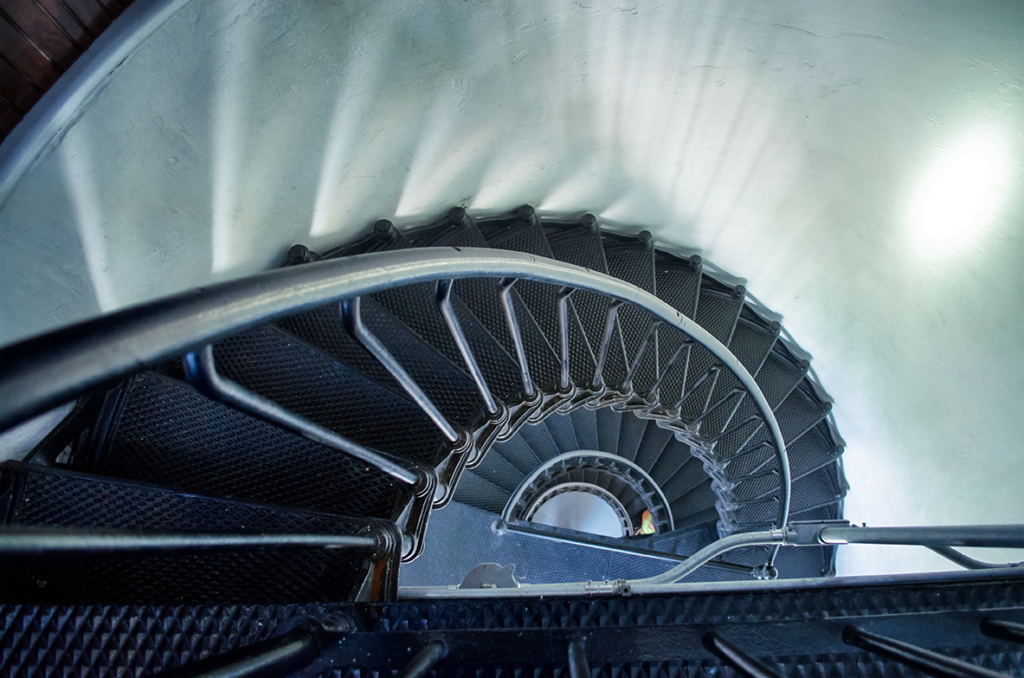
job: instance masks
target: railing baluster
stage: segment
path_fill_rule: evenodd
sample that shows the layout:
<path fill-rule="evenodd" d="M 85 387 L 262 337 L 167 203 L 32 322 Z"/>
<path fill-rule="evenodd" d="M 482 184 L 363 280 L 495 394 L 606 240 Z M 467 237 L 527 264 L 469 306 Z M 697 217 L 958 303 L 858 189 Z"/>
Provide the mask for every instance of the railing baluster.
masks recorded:
<path fill-rule="evenodd" d="M 783 678 L 782 675 L 759 660 L 747 654 L 728 641 L 713 633 L 709 633 L 702 637 L 702 643 L 707 650 L 718 657 L 745 678 Z"/>
<path fill-rule="evenodd" d="M 712 367 L 693 384 L 689 391 L 685 392 L 677 402 L 673 404 L 673 409 L 679 409 L 682 405 L 687 400 L 709 379 L 717 375 L 722 369 L 718 364 Z"/>
<path fill-rule="evenodd" d="M 492 416 L 497 415 L 500 409 L 488 386 L 451 304 L 451 293 L 454 281 L 444 280 L 437 283 L 437 301 L 441 314 L 458 349 L 483 399 L 487 413 Z"/>
<path fill-rule="evenodd" d="M 1019 643 L 1024 643 L 1024 624 L 1015 623 L 1006 621 L 986 618 L 981 621 L 980 629 L 983 634 L 989 637 Z"/>
<path fill-rule="evenodd" d="M 615 300 L 610 304 L 607 312 L 605 325 L 603 335 L 593 379 L 593 388 L 599 388 L 603 383 L 603 370 L 605 366 L 613 334 L 618 308 L 622 305 L 623 301 Z"/>
<path fill-rule="evenodd" d="M 591 674 L 590 668 L 586 656 L 584 646 L 582 640 L 575 639 L 570 642 L 568 649 L 568 665 L 570 678 L 590 678 Z"/>
<path fill-rule="evenodd" d="M 435 641 L 430 643 L 414 657 L 410 663 L 398 674 L 397 678 L 420 678 L 425 675 L 447 654 L 447 646 L 441 641 Z"/>
<path fill-rule="evenodd" d="M 516 279 L 504 278 L 499 285 L 500 297 L 506 321 L 512 338 L 517 359 L 519 364 L 524 390 L 524 395 L 528 398 L 532 398 L 536 392 L 531 378 L 528 364 L 519 324 L 511 297 L 511 291 Z"/>
<path fill-rule="evenodd" d="M 855 626 L 847 626 L 842 633 L 843 641 L 867 651 L 882 655 L 894 661 L 911 667 L 936 678 L 1005 678 L 1005 675 L 967 662 L 949 657 L 908 643 L 872 633 Z"/>
<path fill-rule="evenodd" d="M 341 302 L 341 311 L 344 323 L 348 332 L 367 349 L 398 382 L 410 397 L 427 415 L 437 426 L 451 443 L 459 442 L 460 435 L 421 388 L 377 337 L 372 333 L 362 320 L 360 297 L 355 297 Z"/>
<path fill-rule="evenodd" d="M 560 387 L 563 392 L 567 392 L 571 389 L 568 326 L 568 300 L 574 289 L 564 287 L 559 290 L 557 299 L 558 305 L 558 320 L 560 340 Z"/>
<path fill-rule="evenodd" d="M 678 360 L 684 351 L 689 351 L 695 343 L 690 339 L 686 337 L 681 343 L 660 373 L 658 377 L 652 386 L 651 391 L 653 393 L 657 392 L 666 376 Z"/>
<path fill-rule="evenodd" d="M 653 321 L 641 345 L 637 352 L 624 380 L 622 386 L 623 390 L 629 390 L 632 386 L 633 380 L 644 358 L 650 347 L 654 345 L 660 321 Z"/>

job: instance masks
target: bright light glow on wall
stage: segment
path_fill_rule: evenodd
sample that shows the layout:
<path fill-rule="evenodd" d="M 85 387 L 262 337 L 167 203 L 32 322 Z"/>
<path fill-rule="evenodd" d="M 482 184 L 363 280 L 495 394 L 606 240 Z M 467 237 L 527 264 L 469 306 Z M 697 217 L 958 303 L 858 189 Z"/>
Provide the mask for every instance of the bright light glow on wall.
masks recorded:
<path fill-rule="evenodd" d="M 941 154 L 922 184 L 913 204 L 913 228 L 915 236 L 924 246 L 925 251 L 941 253 L 963 248 L 975 241 L 990 223 L 1002 200 L 1008 182 L 1009 166 L 1007 155 L 1001 146 L 989 138 L 975 136 L 963 140 Z"/>

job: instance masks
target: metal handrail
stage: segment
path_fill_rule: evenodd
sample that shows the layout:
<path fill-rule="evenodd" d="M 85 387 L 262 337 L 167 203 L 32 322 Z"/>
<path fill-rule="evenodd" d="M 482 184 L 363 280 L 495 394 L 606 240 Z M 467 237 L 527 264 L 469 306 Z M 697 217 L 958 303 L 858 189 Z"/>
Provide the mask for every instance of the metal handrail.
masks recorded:
<path fill-rule="evenodd" d="M 68 327 L 0 349 L 0 431 L 10 427 L 110 381 L 267 322 L 332 303 L 408 284 L 467 278 L 524 279 L 590 291 L 639 306 L 669 326 L 675 327 L 708 349 L 722 365 L 729 369 L 751 396 L 772 437 L 779 462 L 781 491 L 778 525 L 786 525 L 790 504 L 790 470 L 783 437 L 771 408 L 753 378 L 729 349 L 696 323 L 659 298 L 617 278 L 553 260 L 522 253 L 481 248 L 418 248 L 366 254 L 275 270 L 241 280 L 222 283 L 120 311 Z"/>

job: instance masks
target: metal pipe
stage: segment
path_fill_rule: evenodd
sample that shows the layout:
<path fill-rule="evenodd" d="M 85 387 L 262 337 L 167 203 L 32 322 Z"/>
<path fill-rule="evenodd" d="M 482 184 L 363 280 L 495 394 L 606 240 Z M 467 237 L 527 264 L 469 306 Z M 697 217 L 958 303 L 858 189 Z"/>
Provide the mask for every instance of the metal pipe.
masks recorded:
<path fill-rule="evenodd" d="M 945 546 L 929 546 L 928 549 L 967 569 L 977 570 L 984 569 L 1000 569 L 1020 566 L 1022 563 L 993 563 L 982 561 L 972 558 L 961 552 L 953 548 Z"/>
<path fill-rule="evenodd" d="M 499 288 L 501 301 L 505 318 L 513 343 L 516 356 L 519 366 L 524 389 L 524 393 L 527 398 L 533 397 L 535 390 L 530 373 L 524 346 L 518 321 L 511 297 L 511 289 L 517 279 L 512 278 L 505 278 L 500 283 Z"/>
<path fill-rule="evenodd" d="M 281 636 L 218 654 L 159 675 L 169 678 L 282 678 L 290 676 L 312 664 L 320 654 L 320 648 L 315 636 L 309 631 L 296 629 Z"/>
<path fill-rule="evenodd" d="M 569 344 L 568 329 L 568 300 L 574 289 L 564 287 L 559 290 L 557 297 L 558 311 L 558 321 L 560 341 L 560 388 L 564 391 L 568 391 L 571 385 L 570 374 Z"/>
<path fill-rule="evenodd" d="M 1024 644 L 1024 624 L 1015 623 L 1002 620 L 998 620 L 990 618 L 986 618 L 981 621 L 980 628 L 981 632 L 986 636 L 1002 640 Z"/>
<path fill-rule="evenodd" d="M 878 654 L 937 678 L 1006 678 L 1006 675 L 979 666 L 918 647 L 914 645 L 869 632 L 854 626 L 849 626 L 843 629 L 842 638 L 848 644 Z"/>
<path fill-rule="evenodd" d="M 909 527 L 837 527 L 827 526 L 820 529 L 818 539 L 820 544 L 885 544 L 931 546 L 989 547 L 1002 548 L 1024 548 L 1024 525 L 983 525 L 977 526 Z"/>
<path fill-rule="evenodd" d="M 734 669 L 737 673 L 746 678 L 783 678 L 782 675 L 759 660 L 747 654 L 728 641 L 713 633 L 709 633 L 702 637 L 702 643 L 707 650 L 719 658 Z"/>
<path fill-rule="evenodd" d="M 654 321 L 651 325 L 634 358 L 633 362 L 630 366 L 622 385 L 623 390 L 627 390 L 631 388 L 633 380 L 647 351 L 655 344 L 657 332 L 660 322 Z"/>
<path fill-rule="evenodd" d="M 570 678 L 590 678 L 591 674 L 590 668 L 587 660 L 583 643 L 580 639 L 575 639 L 570 642 L 568 649 L 568 666 Z"/>
<path fill-rule="evenodd" d="M 398 674 L 397 678 L 421 678 L 443 658 L 447 653 L 447 646 L 441 641 L 435 641 L 430 643 L 414 657 L 412 661 Z"/>
<path fill-rule="evenodd" d="M 344 324 L 348 332 L 368 350 L 395 379 L 411 398 L 437 426 L 448 440 L 453 443 L 459 441 L 459 434 L 443 415 L 433 402 L 384 345 L 363 322 L 361 314 L 361 298 L 357 296 L 341 301 L 341 310 Z"/>
<path fill-rule="evenodd" d="M 600 549 L 666 561 L 685 562 L 690 557 L 671 553 L 660 552 L 637 548 L 608 544 L 584 538 L 547 532 L 511 523 L 505 523 L 504 528 L 509 532 L 565 543 Z M 752 575 L 755 568 L 728 562 L 711 560 L 706 563 L 709 567 L 748 575 Z"/>
<path fill-rule="evenodd" d="M 786 533 L 781 530 L 768 531 L 737 534 L 722 538 L 699 550 L 684 562 L 659 575 L 642 579 L 632 580 L 629 583 L 633 591 L 640 593 L 646 592 L 650 587 L 655 587 L 662 584 L 674 583 L 688 575 L 709 561 L 729 551 L 745 546 L 775 544 L 784 544 L 786 539 Z"/>
<path fill-rule="evenodd" d="M 186 354 L 183 359 L 187 378 L 199 391 L 208 397 L 247 414 L 363 461 L 407 485 L 417 487 L 421 481 L 419 474 L 383 453 L 371 450 L 285 409 L 276 403 L 249 391 L 232 381 L 224 378 L 217 372 L 211 346 L 207 345 L 198 351 Z"/>
<path fill-rule="evenodd" d="M 524 253 L 480 248 L 413 248 L 347 257 L 278 269 L 245 279 L 221 283 L 99 317 L 0 349 L 0 431 L 71 400 L 97 386 L 228 336 L 271 321 L 345 299 L 408 284 L 467 278 L 519 278 L 585 290 L 637 305 L 700 343 L 731 371 L 753 399 L 774 441 L 785 492 L 780 504 L 779 525 L 787 523 L 789 506 L 789 464 L 782 435 L 769 405 L 751 375 L 728 348 L 693 321 L 657 297 L 619 279 L 565 263 Z"/>
<path fill-rule="evenodd" d="M 60 528 L 32 528 L 0 527 L 0 556 L 18 556 L 101 553 L 115 555 L 144 555 L 163 552 L 184 552 L 238 550 L 261 548 L 299 547 L 333 549 L 345 548 L 375 550 L 380 546 L 378 538 L 370 536 L 299 534 L 153 534 Z"/>
<path fill-rule="evenodd" d="M 451 304 L 452 280 L 443 280 L 437 282 L 437 300 L 440 312 L 459 351 L 483 399 L 487 413 L 492 416 L 498 414 L 499 407 L 490 390 Z"/>

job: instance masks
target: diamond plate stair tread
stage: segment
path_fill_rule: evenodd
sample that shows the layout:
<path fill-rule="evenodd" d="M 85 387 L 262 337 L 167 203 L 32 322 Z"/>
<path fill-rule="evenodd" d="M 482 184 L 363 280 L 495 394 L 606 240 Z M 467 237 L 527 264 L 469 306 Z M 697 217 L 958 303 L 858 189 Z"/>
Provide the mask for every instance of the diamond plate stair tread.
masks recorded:
<path fill-rule="evenodd" d="M 497 283 L 495 279 L 461 279 L 454 282 L 453 290 L 466 304 L 472 313 L 498 342 L 509 356 L 515 356 L 515 351 L 503 313 Z M 537 385 L 552 386 L 558 381 L 558 365 L 556 356 L 517 292 L 513 289 L 511 295 L 521 330 L 522 339 L 526 350 L 532 378 Z M 459 225 L 444 230 L 424 242 L 423 246 L 489 247 L 487 241 L 475 226 Z"/>
<path fill-rule="evenodd" d="M 578 442 L 572 420 L 567 416 L 557 414 L 547 417 L 543 422 L 561 453 L 575 451 L 581 449 L 585 449 Z"/>
<path fill-rule="evenodd" d="M 730 350 L 750 374 L 756 375 L 777 339 L 778 331 L 743 316 L 751 312 L 745 307 L 735 327 L 729 346 Z M 739 405 L 739 401 L 728 403 L 711 413 L 702 421 L 700 431 L 706 437 L 711 437 L 723 431 L 734 420 L 733 415 Z M 742 388 L 738 379 L 728 370 L 720 375 L 710 399 L 711 403 L 716 403 L 735 388 Z M 744 390 L 743 400 L 748 399 Z"/>
<path fill-rule="evenodd" d="M 560 356 L 561 336 L 558 318 L 558 286 L 526 280 L 516 282 L 516 288 L 553 350 Z M 528 253 L 550 259 L 554 258 L 541 224 L 520 222 L 511 226 L 499 229 L 487 238 L 489 246 L 498 249 Z M 573 384 L 588 385 L 592 380 L 595 367 L 595 360 L 574 306 L 570 302 L 568 313 L 568 325 L 570 374 Z"/>
<path fill-rule="evenodd" d="M 827 409 L 823 408 L 822 403 L 802 388 L 796 388 L 787 397 L 780 406 L 775 409 L 775 414 L 784 442 L 787 444 L 798 439 L 813 427 L 824 420 L 828 413 Z M 740 451 L 740 455 L 748 454 L 744 450 L 751 450 L 768 441 L 770 437 L 767 427 L 760 427 L 746 443 Z M 753 453 L 767 460 L 769 451 L 763 448 L 757 450 Z"/>
<path fill-rule="evenodd" d="M 269 325 L 255 328 L 243 334 L 220 342 L 214 350 L 218 370 L 226 377 L 293 412 L 370 448 L 429 463 L 437 463 L 444 439 L 436 427 L 414 403 L 314 349 L 281 329 Z"/>
<path fill-rule="evenodd" d="M 709 480 L 696 486 L 680 496 L 668 499 L 674 516 L 683 516 L 695 514 L 714 506 L 718 498 L 711 485 Z"/>
<path fill-rule="evenodd" d="M 622 414 L 622 422 L 620 426 L 616 454 L 630 461 L 635 460 L 649 422 L 631 413 Z"/>
<path fill-rule="evenodd" d="M 599 445 L 599 451 L 613 453 L 617 453 L 618 447 L 619 433 L 623 415 L 609 408 L 603 408 L 596 411 L 597 429 Z"/>
<path fill-rule="evenodd" d="M 653 480 L 661 487 L 674 477 L 684 466 L 692 463 L 693 467 L 686 468 L 683 472 L 689 474 L 698 469 L 703 474 L 702 462 L 690 453 L 690 446 L 674 438 L 668 444 L 653 466 L 647 471 Z"/>
<path fill-rule="evenodd" d="M 186 384 L 150 372 L 136 376 L 128 389 L 128 401 L 112 433 L 108 449 L 101 452 L 88 470 L 120 478 L 151 482 L 198 493 L 353 515 L 391 519 L 399 501 L 406 501 L 407 491 L 385 475 L 345 455 L 252 418 L 223 405 L 206 400 Z"/>
<path fill-rule="evenodd" d="M 779 349 L 779 342 L 776 342 L 776 348 L 771 351 L 755 377 L 755 381 L 762 392 L 770 407 L 775 410 L 800 382 L 806 373 L 806 366 L 795 363 L 784 351 Z M 736 432 L 724 434 L 715 447 L 715 454 L 718 459 L 723 461 L 735 455 L 756 431 L 749 426 L 745 426 Z M 744 398 L 732 419 L 730 428 L 735 427 L 758 412 L 751 398 Z"/>
<path fill-rule="evenodd" d="M 733 291 L 705 276 L 702 280 L 701 291 L 694 320 L 720 342 L 728 346 L 735 326 L 744 302 L 742 295 L 737 296 Z M 684 389 L 684 393 L 694 388 L 698 380 L 719 361 L 708 350 L 698 345 L 691 352 Z M 714 381 L 705 383 L 682 405 L 682 417 L 688 422 L 703 413 L 713 390 Z"/>
<path fill-rule="evenodd" d="M 499 487 L 511 495 L 527 475 L 500 454 L 495 454 L 493 450 L 488 452 L 481 463 L 472 470 L 474 474 Z"/>
<path fill-rule="evenodd" d="M 147 558 L 79 557 L 48 562 L 38 559 L 8 561 L 0 585 L 5 602 L 165 602 L 279 602 L 289 600 L 338 600 L 352 596 L 366 572 L 363 551 L 290 548 L 286 549 L 202 554 L 165 554 Z M 241 534 L 291 533 L 355 534 L 375 521 L 251 504 L 175 492 L 171 489 L 10 462 L 3 465 L 5 476 L 14 482 L 11 506 L 3 518 L 3 524 L 172 533 L 214 533 Z"/>
<path fill-rule="evenodd" d="M 477 475 L 472 470 L 467 470 L 462 475 L 453 497 L 454 501 L 498 515 L 502 514 L 506 503 L 511 494 L 493 483 Z"/>
<path fill-rule="evenodd" d="M 580 449 L 586 450 L 599 451 L 600 447 L 598 439 L 597 420 L 597 411 L 581 407 L 573 411 L 570 415 L 570 417 Z"/>
<path fill-rule="evenodd" d="M 495 444 L 488 454 L 497 453 L 525 475 L 530 473 L 543 462 L 532 449 L 525 439 L 519 436 L 515 436 L 507 441 Z"/>
<path fill-rule="evenodd" d="M 535 455 L 543 461 L 546 461 L 556 456 L 560 453 L 558 446 L 547 427 L 542 424 L 538 425 L 528 424 L 520 429 L 518 435 L 525 440 Z"/>
<path fill-rule="evenodd" d="M 837 486 L 835 471 L 833 467 L 825 467 L 792 482 L 791 495 L 791 513 L 832 503 L 841 499 L 845 492 Z M 733 511 L 733 518 L 736 523 L 757 523 L 773 520 L 779 509 L 777 497 L 768 500 L 739 507 Z"/>
<path fill-rule="evenodd" d="M 650 294 L 655 294 L 654 256 L 653 251 L 638 242 L 605 235 L 605 253 L 609 274 L 636 286 Z M 627 366 L 631 365 L 645 338 L 652 321 L 651 315 L 630 304 L 624 304 L 619 310 L 620 324 L 627 362 Z M 647 394 L 657 378 L 658 362 L 658 352 L 656 342 L 645 355 L 634 377 L 633 388 L 637 393 Z"/>
<path fill-rule="evenodd" d="M 436 303 L 436 284 L 424 283 L 387 290 L 376 294 L 372 297 L 425 342 L 433 347 L 466 375 L 470 373 Z M 519 388 L 517 368 L 514 361 L 488 333 L 458 297 L 453 292 L 450 300 L 457 319 L 488 385 L 494 395 L 499 398 L 506 399 Z"/>
<path fill-rule="evenodd" d="M 662 253 L 657 253 L 655 257 L 656 285 L 657 296 L 688 318 L 694 319 L 696 313 L 701 277 L 701 266 L 693 267 L 690 263 Z M 661 400 L 664 405 L 676 402 L 682 394 L 688 359 L 687 353 L 682 353 L 674 364 L 669 368 L 668 363 L 686 337 L 681 331 L 659 331 L 659 374 L 663 374 L 660 389 Z"/>
<path fill-rule="evenodd" d="M 648 472 L 662 455 L 666 453 L 675 440 L 673 432 L 658 426 L 652 421 L 648 421 L 636 455 L 633 460 L 636 465 Z"/>
<path fill-rule="evenodd" d="M 690 491 L 703 484 L 710 484 L 710 478 L 704 469 L 701 461 L 696 458 L 691 458 L 661 485 L 662 490 L 670 503 L 684 496 Z"/>

